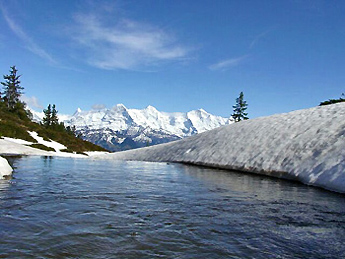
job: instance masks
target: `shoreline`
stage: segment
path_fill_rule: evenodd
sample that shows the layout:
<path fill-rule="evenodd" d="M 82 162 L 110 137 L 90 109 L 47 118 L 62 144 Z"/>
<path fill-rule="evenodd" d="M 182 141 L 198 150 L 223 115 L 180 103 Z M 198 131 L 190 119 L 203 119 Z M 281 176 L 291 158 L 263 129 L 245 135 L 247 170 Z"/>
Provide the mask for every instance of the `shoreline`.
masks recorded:
<path fill-rule="evenodd" d="M 104 159 L 158 162 L 172 162 L 205 166 L 215 168 L 233 170 L 296 180 L 305 184 L 318 187 L 340 193 L 345 193 L 345 102 L 326 106 L 322 106 L 280 114 L 248 120 L 221 127 L 184 139 L 154 146 L 97 156 L 95 158 Z"/>
<path fill-rule="evenodd" d="M 0 154 L 9 154 L 64 157 L 156 162 L 170 162 L 203 166 L 220 169 L 231 170 L 298 181 L 308 185 L 314 186 L 340 193 L 345 193 L 345 103 L 317 107 L 248 120 L 221 127 L 180 140 L 154 146 L 112 153 L 89 152 L 88 156 L 77 154 L 47 151 L 40 150 L 6 140 L 0 138 Z"/>

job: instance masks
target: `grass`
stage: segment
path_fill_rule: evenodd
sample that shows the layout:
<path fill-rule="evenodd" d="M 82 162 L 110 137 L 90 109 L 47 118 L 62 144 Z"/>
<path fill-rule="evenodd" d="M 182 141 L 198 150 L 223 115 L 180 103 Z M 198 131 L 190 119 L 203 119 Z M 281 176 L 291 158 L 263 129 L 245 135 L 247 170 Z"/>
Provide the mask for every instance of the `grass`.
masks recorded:
<path fill-rule="evenodd" d="M 54 151 L 56 150 L 50 147 L 47 147 L 47 146 L 40 144 L 35 144 L 37 143 L 30 145 L 30 147 L 31 147 L 47 151 Z"/>
<path fill-rule="evenodd" d="M 27 127 L 26 126 L 19 118 L 13 117 L 10 115 L 6 113 L 0 111 L 0 137 L 2 136 L 7 137 L 21 139 L 35 143 L 38 142 L 33 138 L 31 137 L 27 131 Z"/>
<path fill-rule="evenodd" d="M 46 140 L 53 140 L 66 146 L 69 151 L 78 153 L 82 153 L 88 151 L 109 151 L 105 149 L 92 143 L 78 138 L 64 130 L 56 130 L 51 128 L 47 128 L 37 123 L 28 120 L 24 120 L 20 118 L 14 114 L 7 111 L 3 109 L 0 109 L 0 137 L 9 137 L 14 138 L 21 139 L 35 143 L 38 143 L 35 139 L 31 137 L 27 131 L 33 131 L 37 132 L 39 136 L 44 138 Z M 35 144 L 37 148 L 47 150 L 42 147 L 44 145 Z M 33 147 L 35 145 L 30 145 Z"/>

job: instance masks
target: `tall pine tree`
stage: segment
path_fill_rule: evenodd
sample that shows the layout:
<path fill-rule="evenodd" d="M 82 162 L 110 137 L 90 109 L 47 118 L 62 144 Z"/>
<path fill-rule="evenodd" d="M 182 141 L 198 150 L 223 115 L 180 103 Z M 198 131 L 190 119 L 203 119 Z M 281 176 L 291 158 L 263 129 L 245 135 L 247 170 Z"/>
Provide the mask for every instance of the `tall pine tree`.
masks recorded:
<path fill-rule="evenodd" d="M 55 104 L 52 105 L 51 118 L 51 125 L 58 125 L 59 121 L 58 123 L 58 119 L 57 115 L 58 111 L 57 112 Z"/>
<path fill-rule="evenodd" d="M 51 120 L 52 114 L 51 105 L 49 104 L 46 110 L 45 108 L 43 111 L 44 112 L 43 123 L 44 126 L 49 127 L 51 124 Z"/>
<path fill-rule="evenodd" d="M 4 75 L 5 82 L 0 82 L 3 86 L 4 91 L 3 93 L 4 95 L 3 100 L 7 106 L 8 110 L 13 111 L 17 109 L 18 108 L 24 108 L 24 104 L 20 102 L 20 97 L 23 93 L 22 90 L 24 89 L 20 84 L 19 78 L 22 76 L 17 74 L 18 71 L 15 66 L 12 66 L 10 71 L 10 75 Z"/>
<path fill-rule="evenodd" d="M 246 101 L 244 101 L 244 95 L 242 91 L 237 99 L 236 97 L 236 103 L 233 107 L 233 114 L 231 115 L 235 122 L 238 122 L 242 120 L 246 120 L 248 119 L 247 115 L 249 114 L 245 112 L 248 106 Z"/>
<path fill-rule="evenodd" d="M 51 105 L 50 103 L 47 108 L 43 110 L 44 114 L 43 120 L 42 123 L 45 127 L 50 127 L 56 129 L 64 129 L 64 127 L 63 122 L 60 126 L 57 115 L 58 111 L 57 112 L 56 108 L 55 104 Z"/>

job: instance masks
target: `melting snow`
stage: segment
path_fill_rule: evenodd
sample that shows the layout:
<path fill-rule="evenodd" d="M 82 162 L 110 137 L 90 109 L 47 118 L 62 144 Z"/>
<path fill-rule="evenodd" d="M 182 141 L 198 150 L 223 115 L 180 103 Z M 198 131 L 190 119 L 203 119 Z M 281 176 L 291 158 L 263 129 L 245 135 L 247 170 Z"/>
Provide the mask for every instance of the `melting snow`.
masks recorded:
<path fill-rule="evenodd" d="M 32 132 L 28 131 L 28 132 L 38 143 L 54 149 L 55 149 L 56 152 L 60 152 L 60 150 L 65 149 L 67 149 L 67 147 L 57 142 L 50 140 L 51 141 L 46 141 L 35 132 Z"/>
<path fill-rule="evenodd" d="M 0 158 L 0 179 L 4 177 L 4 176 L 11 175 L 13 170 L 6 159 L 1 157 Z"/>
<path fill-rule="evenodd" d="M 28 132 L 32 137 L 37 140 L 38 143 L 46 146 L 55 149 L 55 151 L 47 151 L 35 148 L 30 147 L 33 143 L 24 140 L 5 137 L 2 139 L 0 139 L 0 154 L 5 155 L 27 155 L 48 156 L 72 157 L 79 158 L 84 158 L 88 156 L 80 154 L 69 153 L 60 151 L 67 148 L 63 145 L 54 141 L 46 141 L 35 132 Z M 97 154 L 96 152 L 92 154 Z"/>
<path fill-rule="evenodd" d="M 345 193 L 345 103 L 318 107 L 244 121 L 222 127 L 174 142 L 140 149 L 99 156 L 99 158 L 133 160 L 182 162 L 199 165 L 205 165 L 219 168 L 232 169 L 274 176 L 282 178 L 298 180 L 306 184 L 318 186 L 331 190 Z"/>
<path fill-rule="evenodd" d="M 30 145 L 34 144 L 34 143 L 20 139 L 11 138 L 7 137 L 3 137 L 3 139 L 8 141 L 11 142 L 24 145 Z"/>

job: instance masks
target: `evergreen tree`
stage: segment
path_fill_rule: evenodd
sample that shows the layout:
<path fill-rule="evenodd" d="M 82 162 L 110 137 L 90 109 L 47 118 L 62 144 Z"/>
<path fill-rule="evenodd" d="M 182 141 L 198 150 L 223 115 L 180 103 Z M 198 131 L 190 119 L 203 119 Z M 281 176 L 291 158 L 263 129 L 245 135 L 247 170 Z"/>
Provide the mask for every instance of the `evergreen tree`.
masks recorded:
<path fill-rule="evenodd" d="M 55 104 L 51 105 L 50 103 L 47 108 L 48 109 L 43 110 L 44 114 L 43 122 L 42 123 L 45 127 L 53 129 L 59 131 L 66 131 L 65 127 L 63 122 L 59 123 L 57 114 L 58 112 L 56 109 L 56 108 Z"/>
<path fill-rule="evenodd" d="M 345 102 L 345 95 L 343 92 L 341 96 L 341 97 L 337 99 L 330 99 L 327 101 L 325 101 L 321 102 L 319 106 L 327 105 L 341 102 Z"/>
<path fill-rule="evenodd" d="M 24 93 L 22 91 L 24 88 L 19 84 L 21 83 L 19 79 L 21 75 L 17 75 L 18 70 L 17 70 L 15 66 L 12 66 L 10 71 L 10 75 L 4 75 L 5 82 L 0 82 L 3 86 L 4 90 L 3 94 L 4 94 L 3 100 L 7 106 L 8 110 L 13 111 L 19 108 L 24 108 L 24 107 L 23 103 L 19 101 L 20 96 Z"/>
<path fill-rule="evenodd" d="M 71 135 L 76 136 L 76 128 L 74 124 L 71 128 L 71 126 L 67 126 L 66 128 L 66 132 Z"/>
<path fill-rule="evenodd" d="M 57 112 L 55 104 L 52 105 L 51 118 L 51 125 L 58 125 L 59 121 L 58 123 L 58 119 L 57 115 L 58 111 Z"/>
<path fill-rule="evenodd" d="M 47 127 L 49 127 L 51 124 L 52 114 L 51 105 L 49 104 L 47 108 L 48 109 L 43 110 L 44 114 L 43 121 L 43 125 Z"/>
<path fill-rule="evenodd" d="M 242 91 L 237 99 L 236 97 L 236 103 L 233 107 L 233 114 L 231 115 L 235 122 L 238 122 L 242 120 L 246 120 L 248 119 L 247 115 L 249 114 L 245 112 L 248 106 L 246 101 L 244 101 L 244 95 Z"/>

